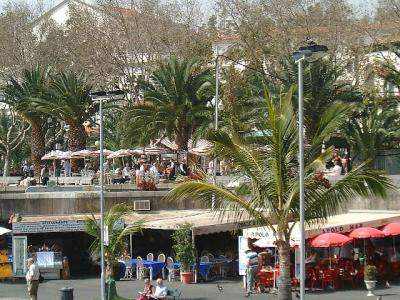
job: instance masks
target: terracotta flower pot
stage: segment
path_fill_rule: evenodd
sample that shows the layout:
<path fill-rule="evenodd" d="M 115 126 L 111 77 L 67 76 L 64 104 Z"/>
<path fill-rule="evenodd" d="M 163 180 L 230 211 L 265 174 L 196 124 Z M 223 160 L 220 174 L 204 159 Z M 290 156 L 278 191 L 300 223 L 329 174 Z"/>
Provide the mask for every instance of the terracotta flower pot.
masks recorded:
<path fill-rule="evenodd" d="M 182 272 L 180 273 L 181 275 L 181 282 L 185 284 L 189 284 L 193 282 L 193 272 Z"/>

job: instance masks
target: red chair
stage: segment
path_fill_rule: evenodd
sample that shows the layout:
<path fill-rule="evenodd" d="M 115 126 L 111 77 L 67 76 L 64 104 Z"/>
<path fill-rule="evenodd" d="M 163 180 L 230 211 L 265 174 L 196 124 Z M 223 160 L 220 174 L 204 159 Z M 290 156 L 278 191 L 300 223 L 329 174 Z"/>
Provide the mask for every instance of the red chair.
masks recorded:
<path fill-rule="evenodd" d="M 321 287 L 324 291 L 326 285 L 329 284 L 332 286 L 333 290 L 336 290 L 338 279 L 338 274 L 337 270 L 323 270 L 319 272 L 321 273 L 320 274 Z"/>
<path fill-rule="evenodd" d="M 306 277 L 309 283 L 309 287 L 311 291 L 313 289 L 315 288 L 317 284 L 320 279 L 319 275 L 319 271 L 318 271 L 314 269 L 308 269 L 306 275 Z"/>
<path fill-rule="evenodd" d="M 256 291 L 260 293 L 265 291 L 265 288 L 272 288 L 274 284 L 274 272 L 268 272 L 262 271 L 264 272 L 259 272 L 256 276 Z"/>

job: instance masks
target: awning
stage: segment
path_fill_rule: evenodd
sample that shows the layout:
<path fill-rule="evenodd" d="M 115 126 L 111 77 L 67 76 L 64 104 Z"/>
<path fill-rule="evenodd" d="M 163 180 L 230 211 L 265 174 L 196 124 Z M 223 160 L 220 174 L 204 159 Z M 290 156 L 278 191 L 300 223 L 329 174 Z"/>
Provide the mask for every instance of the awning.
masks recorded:
<path fill-rule="evenodd" d="M 142 218 L 144 222 L 144 228 L 147 229 L 172 230 L 178 229 L 180 225 L 187 223 L 191 224 L 194 235 L 200 235 L 207 234 L 230 231 L 246 228 L 251 226 L 251 218 L 243 212 L 240 222 L 235 222 L 235 213 L 232 211 L 225 211 L 222 216 L 217 212 L 213 212 L 209 210 L 166 210 L 164 211 L 158 211 L 139 215 L 135 214 L 134 216 L 125 218 L 125 223 L 130 224 L 138 220 L 138 217 Z"/>
<path fill-rule="evenodd" d="M 341 214 L 329 217 L 326 222 L 313 223 L 305 226 L 305 238 L 307 239 L 312 238 L 320 234 L 329 232 L 340 233 L 347 233 L 357 228 L 366 226 L 373 227 L 380 227 L 395 221 L 400 221 L 400 211 L 351 210 L 345 214 Z M 266 227 L 256 227 L 254 228 L 243 229 L 243 236 L 249 238 L 274 238 L 272 231 Z M 297 223 L 294 227 L 292 233 L 291 238 L 295 240 L 299 239 L 300 235 L 299 224 Z"/>
<path fill-rule="evenodd" d="M 4 234 L 11 233 L 11 230 L 8 229 L 3 227 L 0 227 L 0 236 Z"/>

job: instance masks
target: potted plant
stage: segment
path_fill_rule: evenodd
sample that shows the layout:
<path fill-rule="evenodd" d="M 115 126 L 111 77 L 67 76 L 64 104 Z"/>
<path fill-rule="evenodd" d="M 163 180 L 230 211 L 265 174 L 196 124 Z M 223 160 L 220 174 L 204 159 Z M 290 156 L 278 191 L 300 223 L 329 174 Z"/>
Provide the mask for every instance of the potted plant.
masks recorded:
<path fill-rule="evenodd" d="M 376 266 L 372 265 L 366 265 L 364 271 L 364 281 L 366 285 L 368 292 L 367 296 L 375 296 L 375 294 L 373 292 L 375 289 L 376 284 L 377 280 L 376 281 L 377 270 Z"/>
<path fill-rule="evenodd" d="M 193 272 L 190 271 L 190 268 L 194 261 L 194 248 L 192 242 L 192 226 L 187 223 L 179 226 L 179 228 L 173 233 L 172 238 L 174 243 L 173 248 L 176 254 L 176 260 L 181 263 L 181 282 L 188 284 L 193 281 Z"/>

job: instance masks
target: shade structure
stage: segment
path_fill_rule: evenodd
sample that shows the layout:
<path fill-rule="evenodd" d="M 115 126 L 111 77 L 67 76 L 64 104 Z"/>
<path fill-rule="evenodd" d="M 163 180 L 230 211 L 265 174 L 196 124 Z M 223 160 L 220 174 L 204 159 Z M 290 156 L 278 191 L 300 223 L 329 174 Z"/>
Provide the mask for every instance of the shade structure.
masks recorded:
<path fill-rule="evenodd" d="M 400 222 L 393 222 L 383 227 L 382 232 L 387 236 L 391 236 L 400 235 Z"/>
<path fill-rule="evenodd" d="M 117 158 L 123 157 L 130 156 L 132 155 L 131 150 L 125 149 L 121 149 L 119 150 L 118 150 L 108 155 L 107 156 L 108 159 Z"/>
<path fill-rule="evenodd" d="M 167 152 L 166 151 L 165 149 L 157 147 L 146 147 L 144 153 L 148 155 L 157 155 L 163 153 Z"/>
<path fill-rule="evenodd" d="M 342 234 L 336 233 L 325 233 L 318 236 L 311 240 L 312 241 L 308 244 L 312 247 L 338 247 L 348 243 L 354 239 Z"/>
<path fill-rule="evenodd" d="M 3 227 L 0 227 L 0 236 L 4 234 L 11 233 L 11 230 Z"/>
<path fill-rule="evenodd" d="M 44 155 L 41 159 L 42 160 L 50 160 L 65 159 L 69 159 L 71 155 L 71 152 L 69 151 L 63 152 L 65 151 L 56 150 L 52 150 L 52 151 Z"/>
<path fill-rule="evenodd" d="M 103 149 L 103 154 L 104 156 L 108 156 L 112 154 L 114 152 L 112 151 L 107 149 Z M 92 151 L 92 155 L 90 156 L 95 157 L 101 156 L 100 155 L 100 150 L 95 150 L 97 151 Z"/>
<path fill-rule="evenodd" d="M 375 238 L 383 237 L 385 236 L 383 232 L 375 228 L 369 227 L 363 227 L 353 230 L 349 235 L 349 237 L 356 239 Z"/>
<path fill-rule="evenodd" d="M 131 153 L 129 154 L 134 155 L 139 155 L 144 154 L 144 151 L 140 149 L 133 149 L 128 151 Z"/>
<path fill-rule="evenodd" d="M 93 156 L 93 151 L 87 150 L 81 150 L 77 151 L 71 153 L 71 158 L 84 158 Z"/>

